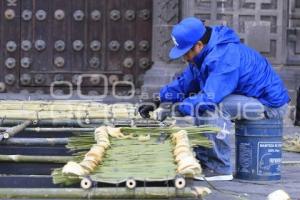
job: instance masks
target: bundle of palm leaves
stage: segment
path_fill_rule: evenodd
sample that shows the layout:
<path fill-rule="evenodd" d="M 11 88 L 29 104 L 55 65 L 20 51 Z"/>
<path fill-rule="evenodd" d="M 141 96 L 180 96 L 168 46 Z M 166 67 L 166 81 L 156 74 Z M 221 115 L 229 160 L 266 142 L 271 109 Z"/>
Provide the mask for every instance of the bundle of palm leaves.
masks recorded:
<path fill-rule="evenodd" d="M 283 150 L 288 151 L 295 152 L 299 152 L 300 154 L 300 136 L 299 134 L 295 134 L 297 135 L 286 137 L 284 137 Z"/>
<path fill-rule="evenodd" d="M 52 174 L 54 183 L 68 185 L 79 182 L 82 177 L 87 175 L 94 181 L 101 182 L 118 183 L 123 181 L 130 177 L 134 177 L 135 180 L 147 180 L 151 181 L 160 180 L 172 180 L 176 175 L 176 171 L 177 167 L 173 153 L 175 147 L 170 139 L 171 134 L 183 130 L 188 133 L 189 142 L 191 146 L 202 145 L 210 148 L 211 144 L 207 138 L 203 136 L 203 133 L 215 133 L 219 131 L 219 128 L 207 126 L 187 127 L 157 127 L 153 128 L 143 127 L 122 127 L 118 129 L 113 129 L 110 133 L 109 142 L 110 148 L 105 149 L 104 158 L 92 171 L 78 175 L 62 173 L 63 169 L 55 169 Z M 78 163 L 85 159 L 97 142 L 96 137 L 96 130 L 95 134 L 87 133 L 70 138 L 69 142 L 67 146 L 73 153 L 73 162 Z"/>

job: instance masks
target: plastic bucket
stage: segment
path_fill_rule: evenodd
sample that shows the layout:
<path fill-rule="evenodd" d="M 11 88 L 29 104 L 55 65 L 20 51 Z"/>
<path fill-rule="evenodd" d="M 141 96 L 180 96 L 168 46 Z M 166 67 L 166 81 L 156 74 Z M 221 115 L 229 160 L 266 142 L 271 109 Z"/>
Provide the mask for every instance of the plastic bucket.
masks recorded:
<path fill-rule="evenodd" d="M 236 178 L 245 180 L 262 181 L 280 180 L 281 176 L 282 143 L 282 120 L 276 119 L 267 119 L 265 120 L 259 120 L 255 121 L 245 120 L 236 121 Z"/>

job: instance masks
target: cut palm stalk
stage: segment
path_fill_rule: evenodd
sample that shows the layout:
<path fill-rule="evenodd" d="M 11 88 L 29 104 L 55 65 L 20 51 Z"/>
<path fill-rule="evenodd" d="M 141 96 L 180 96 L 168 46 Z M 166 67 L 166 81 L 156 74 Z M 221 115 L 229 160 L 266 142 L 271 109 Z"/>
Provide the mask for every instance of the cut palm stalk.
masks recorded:
<path fill-rule="evenodd" d="M 113 137 L 120 137 L 120 128 L 114 128 L 103 126 L 101 126 L 95 130 L 94 137 L 96 144 L 93 145 L 89 151 L 85 154 L 84 158 L 79 164 L 73 161 L 68 162 L 63 168 L 62 171 L 63 174 L 70 175 L 82 176 L 87 175 L 94 171 L 97 166 L 102 162 L 106 149 L 110 147 L 109 135 Z"/>
<path fill-rule="evenodd" d="M 177 163 L 177 171 L 178 173 L 188 177 L 193 177 L 202 173 L 202 169 L 199 163 L 194 156 L 194 155 L 190 147 L 188 135 L 187 131 L 183 130 L 180 131 L 175 133 L 171 135 L 173 143 L 175 144 L 175 147 L 173 152 L 174 154 L 175 160 Z"/>

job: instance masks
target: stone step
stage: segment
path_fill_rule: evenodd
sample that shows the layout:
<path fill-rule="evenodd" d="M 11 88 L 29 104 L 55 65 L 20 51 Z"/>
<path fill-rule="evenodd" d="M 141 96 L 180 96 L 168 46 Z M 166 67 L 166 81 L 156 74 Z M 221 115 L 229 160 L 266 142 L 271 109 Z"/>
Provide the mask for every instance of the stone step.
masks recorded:
<path fill-rule="evenodd" d="M 157 85 L 161 85 L 161 86 L 165 84 L 170 82 L 172 79 L 172 77 L 170 76 L 154 75 L 150 75 L 152 76 L 144 76 L 144 85 L 150 85 L 154 84 Z"/>
<path fill-rule="evenodd" d="M 142 96 L 145 96 L 146 100 L 148 98 L 152 98 L 154 93 L 159 94 L 159 93 L 161 86 L 142 86 L 141 91 L 142 89 Z"/>

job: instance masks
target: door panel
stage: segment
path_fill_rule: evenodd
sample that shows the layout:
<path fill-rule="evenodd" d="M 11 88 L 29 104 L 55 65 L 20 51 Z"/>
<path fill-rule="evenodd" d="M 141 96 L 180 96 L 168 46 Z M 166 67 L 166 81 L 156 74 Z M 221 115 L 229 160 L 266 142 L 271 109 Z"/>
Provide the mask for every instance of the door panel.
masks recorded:
<path fill-rule="evenodd" d="M 60 81 L 64 87 L 63 81 L 76 86 L 79 76 L 83 75 L 81 87 L 93 88 L 94 94 L 96 90 L 101 91 L 105 83 L 103 74 L 110 86 L 116 81 L 127 81 L 135 83 L 138 88 L 141 84 L 139 77 L 150 67 L 152 28 L 152 0 L 20 0 L 10 1 L 0 0 L 0 13 L 7 13 L 9 20 L 3 16 L 0 19 L 0 36 L 1 52 L 0 59 L 4 75 L 0 81 L 0 90 L 15 91 L 25 90 L 49 92 L 49 88 L 54 81 L 59 87 Z M 8 2 L 15 2 L 15 5 L 8 5 Z M 8 42 L 11 50 L 6 48 Z M 15 12 L 10 14 L 10 9 Z"/>

